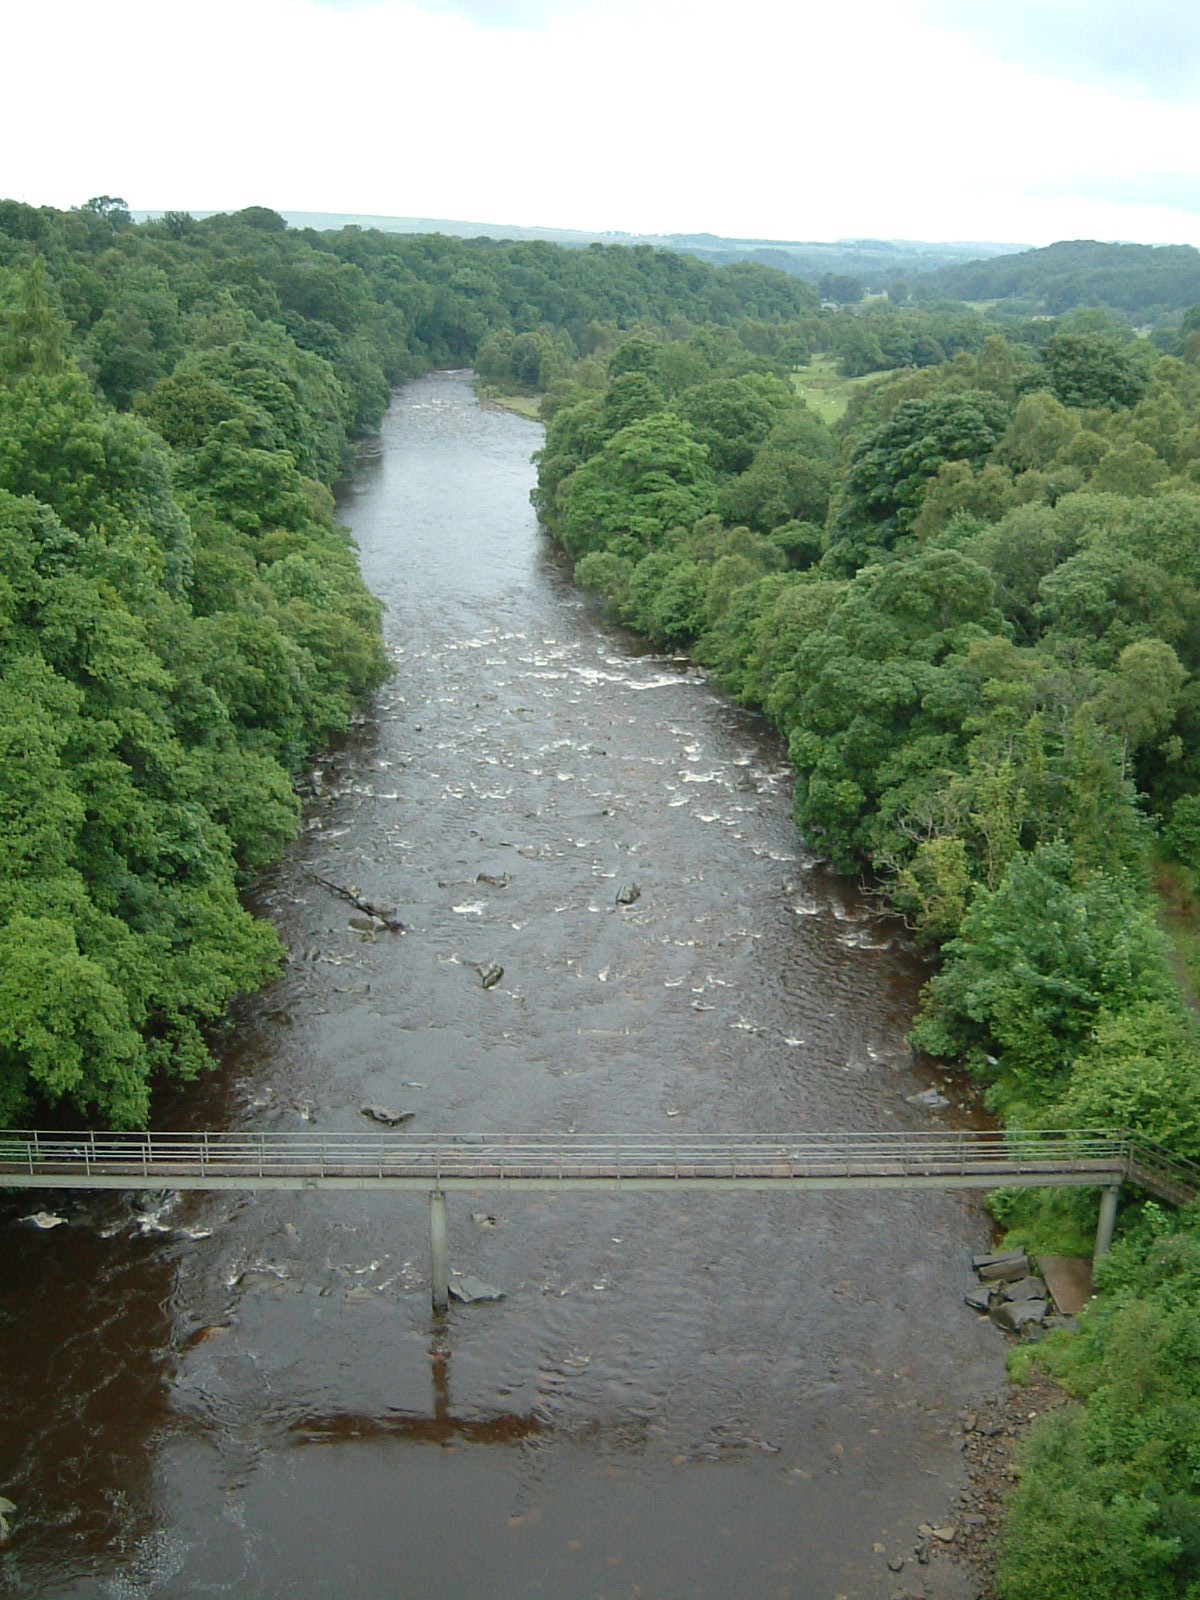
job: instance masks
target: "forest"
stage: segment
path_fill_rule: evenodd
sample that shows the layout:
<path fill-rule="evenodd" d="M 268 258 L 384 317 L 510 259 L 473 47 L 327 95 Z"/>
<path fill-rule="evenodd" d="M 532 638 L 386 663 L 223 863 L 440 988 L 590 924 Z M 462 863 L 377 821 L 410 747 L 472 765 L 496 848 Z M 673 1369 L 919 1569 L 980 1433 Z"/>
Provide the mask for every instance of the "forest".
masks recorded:
<path fill-rule="evenodd" d="M 0 202 L 0 1123 L 58 1108 L 128 1127 L 146 1122 L 154 1083 L 210 1067 L 210 1040 L 233 996 L 267 981 L 283 956 L 275 934 L 243 908 L 238 892 L 281 851 L 300 821 L 292 778 L 388 674 L 378 620 L 330 492 L 400 381 L 435 365 L 471 365 L 497 389 L 538 397 L 546 428 L 534 498 L 541 521 L 612 619 L 694 659 L 780 730 L 796 773 L 795 819 L 807 840 L 906 919 L 932 960 L 914 1043 L 970 1072 L 996 1115 L 1019 1127 L 1121 1126 L 1200 1158 L 1196 903 L 1200 842 L 1200 310 L 1184 312 L 1173 354 L 1097 312 L 996 323 L 959 302 L 823 307 L 812 286 L 752 262 L 717 268 L 660 250 L 290 229 L 264 207 L 199 221 L 179 212 L 136 226 L 120 199 L 102 196 L 69 213 Z M 1200 1248 L 1195 1215 L 1133 1205 L 1079 1336 L 1037 1348 L 1083 1405 L 1036 1432 L 998 1577 L 1004 1596 L 1200 1596 Z M 1085 1249 L 1095 1200 L 1074 1191 L 1052 1204 L 1002 1196 L 997 1214 L 1031 1248 Z M 849 405 L 835 425 L 808 409 L 796 392 L 813 360 L 837 363 Z"/>
<path fill-rule="evenodd" d="M 1043 248 L 936 268 L 914 282 L 914 291 L 921 300 L 954 299 L 997 302 L 1000 307 L 1026 315 L 1059 316 L 1081 307 L 1100 308 L 1135 325 L 1177 325 L 1180 314 L 1200 302 L 1200 252 L 1190 246 L 1152 246 L 1077 240 L 1057 243 Z"/>

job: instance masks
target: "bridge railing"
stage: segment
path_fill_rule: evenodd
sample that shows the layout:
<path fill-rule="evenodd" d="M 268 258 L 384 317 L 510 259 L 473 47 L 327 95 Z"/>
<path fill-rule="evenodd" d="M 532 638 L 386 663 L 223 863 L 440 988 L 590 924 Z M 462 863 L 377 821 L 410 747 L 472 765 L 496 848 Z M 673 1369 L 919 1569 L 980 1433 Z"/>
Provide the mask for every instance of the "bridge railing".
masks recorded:
<path fill-rule="evenodd" d="M 1096 1169 L 1099 1182 L 1130 1171 L 1133 1148 L 1120 1132 L 951 1130 L 864 1133 L 718 1134 L 701 1136 L 575 1135 L 530 1136 L 518 1134 L 434 1135 L 389 1131 L 257 1131 L 118 1133 L 35 1131 L 0 1133 L 0 1187 L 7 1172 L 53 1177 L 123 1176 L 168 1184 L 173 1176 L 236 1178 L 427 1177 L 436 1185 L 443 1178 L 693 1179 L 734 1179 L 878 1176 L 980 1176 Z M 1172 1159 L 1163 1151 L 1156 1172 Z"/>
<path fill-rule="evenodd" d="M 1131 1181 L 1177 1204 L 1189 1203 L 1200 1197 L 1200 1163 L 1176 1155 L 1157 1144 L 1136 1142 L 1131 1144 L 1128 1174 Z"/>

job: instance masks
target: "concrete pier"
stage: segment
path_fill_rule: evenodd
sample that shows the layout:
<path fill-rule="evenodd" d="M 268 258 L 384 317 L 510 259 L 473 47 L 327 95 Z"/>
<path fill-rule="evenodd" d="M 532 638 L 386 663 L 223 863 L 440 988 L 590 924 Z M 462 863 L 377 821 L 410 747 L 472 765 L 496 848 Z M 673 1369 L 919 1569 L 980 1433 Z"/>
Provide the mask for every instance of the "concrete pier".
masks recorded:
<path fill-rule="evenodd" d="M 1106 1186 L 1102 1192 L 1093 1262 L 1099 1260 L 1110 1251 L 1112 1243 L 1120 1188 L 1120 1184 Z"/>
<path fill-rule="evenodd" d="M 433 1312 L 440 1315 L 448 1310 L 448 1261 L 446 1231 L 446 1201 L 444 1192 L 437 1190 L 430 1192 L 431 1299 Z"/>

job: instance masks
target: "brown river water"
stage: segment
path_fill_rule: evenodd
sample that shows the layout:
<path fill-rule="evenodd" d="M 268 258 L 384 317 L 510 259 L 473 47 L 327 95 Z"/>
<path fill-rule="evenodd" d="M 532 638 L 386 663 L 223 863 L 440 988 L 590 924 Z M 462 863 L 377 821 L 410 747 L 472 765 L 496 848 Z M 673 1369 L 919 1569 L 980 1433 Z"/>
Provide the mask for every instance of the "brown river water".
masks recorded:
<path fill-rule="evenodd" d="M 921 1591 L 935 1568 L 888 1572 L 886 1558 L 911 1554 L 917 1521 L 942 1519 L 963 1478 L 957 1412 L 1004 1381 L 1002 1336 L 963 1308 L 970 1254 L 991 1238 L 985 1214 L 963 1194 L 450 1196 L 450 1266 L 504 1289 L 502 1302 L 429 1309 L 427 1203 L 422 1195 L 39 1197 L 0 1208 L 0 1491 L 19 1507 L 14 1539 L 0 1554 L 0 1593 L 38 1600 L 398 1596 L 825 1600 Z M 394 675 L 355 734 L 314 770 L 303 837 L 256 891 L 292 953 L 282 979 L 235 1009 L 220 1073 L 159 1105 L 161 1126 L 366 1129 L 364 1102 L 414 1111 L 413 1131 L 640 1133 L 899 1129 L 928 1123 L 905 1098 L 927 1085 L 902 1048 L 924 971 L 897 926 L 805 852 L 792 823 L 786 752 L 763 723 L 714 694 L 699 671 L 608 628 L 571 584 L 528 505 L 539 426 L 477 405 L 468 374 L 441 373 L 401 390 L 342 503 L 369 584 L 384 600 Z M 409 932 L 365 937 L 313 873 L 395 905 Z M 46 1201 L 70 1221 L 45 1233 L 17 1220 Z M 967 1580 L 941 1566 L 928 1594 L 967 1596 Z M 476 969 L 494 961 L 504 976 L 486 990 Z M 636 882 L 641 897 L 618 908 L 617 889 Z"/>

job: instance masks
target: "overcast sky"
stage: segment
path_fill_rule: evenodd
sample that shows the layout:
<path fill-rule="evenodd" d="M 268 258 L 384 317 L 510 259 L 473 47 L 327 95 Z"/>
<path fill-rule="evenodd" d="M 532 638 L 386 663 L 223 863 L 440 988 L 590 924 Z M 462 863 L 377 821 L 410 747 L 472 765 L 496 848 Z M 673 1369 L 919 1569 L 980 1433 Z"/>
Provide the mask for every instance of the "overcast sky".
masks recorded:
<path fill-rule="evenodd" d="M 100 192 L 123 196 L 133 209 L 227 210 L 258 202 L 278 209 L 435 217 L 557 227 L 805 239 L 863 236 L 1043 243 L 1077 237 L 1200 244 L 1200 8 L 1186 0 L 730 0 L 155 0 L 32 0 L 6 7 L 3 36 L 8 68 L 0 104 L 0 195 L 66 208 Z"/>

